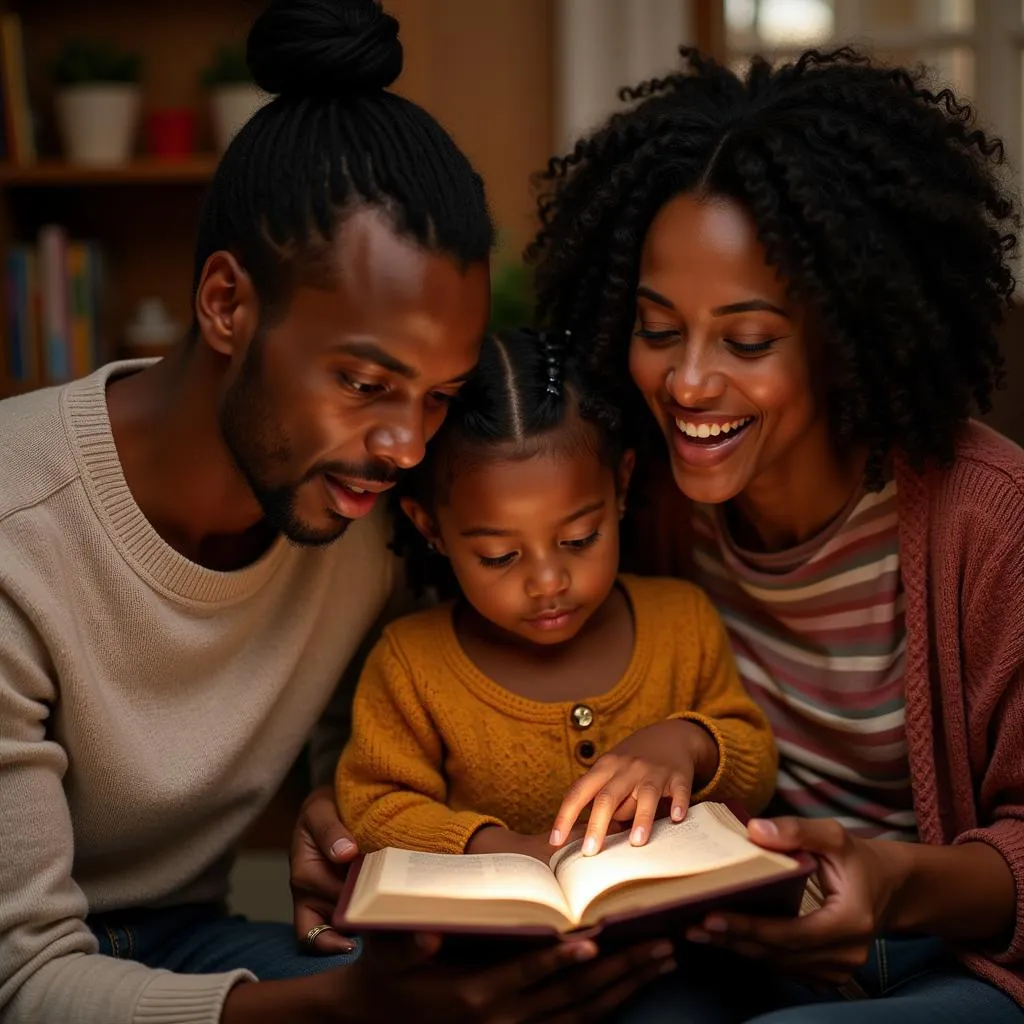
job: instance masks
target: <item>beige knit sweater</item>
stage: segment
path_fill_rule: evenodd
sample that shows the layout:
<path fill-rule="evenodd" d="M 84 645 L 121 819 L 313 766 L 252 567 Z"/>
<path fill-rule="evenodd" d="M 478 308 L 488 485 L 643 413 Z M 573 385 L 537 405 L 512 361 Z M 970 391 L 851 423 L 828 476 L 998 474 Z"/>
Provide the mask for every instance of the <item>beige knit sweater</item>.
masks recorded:
<path fill-rule="evenodd" d="M 247 973 L 183 976 L 101 956 L 83 918 L 92 911 L 223 899 L 233 847 L 276 789 L 333 693 L 341 673 L 378 615 L 391 589 L 394 572 L 380 514 L 353 525 L 341 541 L 324 549 L 300 549 L 280 540 L 256 564 L 235 573 L 212 572 L 191 562 L 163 542 L 134 503 L 121 470 L 106 413 L 105 388 L 108 377 L 137 367 L 114 363 L 80 382 L 0 402 L 0 1020 L 6 1024 L 171 1024 L 217 1022 L 226 992 Z"/>

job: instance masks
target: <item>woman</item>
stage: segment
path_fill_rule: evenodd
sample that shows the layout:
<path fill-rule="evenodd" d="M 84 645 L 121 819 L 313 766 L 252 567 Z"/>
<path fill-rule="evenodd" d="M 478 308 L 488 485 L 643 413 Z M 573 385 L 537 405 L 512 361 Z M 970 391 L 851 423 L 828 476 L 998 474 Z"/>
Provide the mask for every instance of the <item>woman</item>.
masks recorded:
<path fill-rule="evenodd" d="M 590 346 L 594 367 L 635 385 L 662 437 L 649 461 L 651 501 L 635 515 L 649 570 L 691 573 L 708 589 L 727 621 L 744 681 L 773 723 L 782 756 L 773 818 L 750 825 L 752 839 L 775 850 L 804 849 L 819 857 L 824 906 L 794 922 L 715 914 L 690 931 L 689 974 L 638 1019 L 704 1021 L 1019 1021 L 1024 1000 L 1024 524 L 1024 453 L 968 417 L 973 404 L 985 411 L 1002 366 L 995 333 L 1013 292 L 1014 207 L 998 178 L 1003 148 L 976 128 L 972 112 L 946 91 L 935 95 L 905 70 L 881 68 L 846 48 L 831 54 L 810 53 L 776 70 L 757 59 L 744 79 L 688 50 L 686 71 L 625 92 L 632 104 L 542 174 L 541 231 L 532 248 L 543 318 Z"/>

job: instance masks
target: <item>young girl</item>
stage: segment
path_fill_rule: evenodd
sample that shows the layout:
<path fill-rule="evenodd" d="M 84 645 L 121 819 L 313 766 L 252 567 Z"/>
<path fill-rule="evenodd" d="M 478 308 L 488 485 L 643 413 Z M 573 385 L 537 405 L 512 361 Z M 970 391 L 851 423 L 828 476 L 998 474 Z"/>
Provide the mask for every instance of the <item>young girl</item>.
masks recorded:
<path fill-rule="evenodd" d="M 610 823 L 632 820 L 631 842 L 644 844 L 664 797 L 673 818 L 681 821 L 691 800 L 737 798 L 754 812 L 764 806 L 774 787 L 776 756 L 766 719 L 742 689 L 722 624 L 704 593 L 686 582 L 618 576 L 618 531 L 634 456 L 623 448 L 617 415 L 584 382 L 551 341 L 524 331 L 485 340 L 478 368 L 455 403 L 422 468 L 409 477 L 400 502 L 423 556 L 454 574 L 459 598 L 391 624 L 369 658 L 355 698 L 352 738 L 339 763 L 336 782 L 340 812 L 364 851 L 389 846 L 448 853 L 524 852 L 544 859 L 572 837 L 579 813 L 592 802 L 583 852 L 595 854 Z M 411 568 L 424 567 L 413 551 Z"/>

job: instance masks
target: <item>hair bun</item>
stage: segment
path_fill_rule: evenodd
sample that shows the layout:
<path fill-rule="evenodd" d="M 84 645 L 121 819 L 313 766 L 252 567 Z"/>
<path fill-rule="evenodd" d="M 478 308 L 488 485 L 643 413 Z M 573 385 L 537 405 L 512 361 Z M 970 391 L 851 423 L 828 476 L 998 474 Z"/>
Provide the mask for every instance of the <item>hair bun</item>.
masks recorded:
<path fill-rule="evenodd" d="M 247 61 L 256 84 L 267 92 L 295 96 L 363 94 L 383 90 L 397 79 L 403 67 L 403 49 L 398 37 L 399 25 L 395 18 L 384 12 L 377 0 L 274 0 L 255 22 L 248 37 Z"/>

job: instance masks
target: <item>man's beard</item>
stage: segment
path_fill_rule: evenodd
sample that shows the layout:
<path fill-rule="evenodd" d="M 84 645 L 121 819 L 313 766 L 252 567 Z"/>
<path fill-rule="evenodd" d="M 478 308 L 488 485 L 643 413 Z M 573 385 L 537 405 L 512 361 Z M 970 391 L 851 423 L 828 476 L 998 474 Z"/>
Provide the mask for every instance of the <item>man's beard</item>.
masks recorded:
<path fill-rule="evenodd" d="M 220 429 L 227 447 L 262 510 L 269 525 L 293 543 L 304 546 L 325 546 L 340 538 L 352 521 L 325 505 L 325 511 L 332 521 L 331 525 L 318 528 L 300 518 L 296 510 L 298 492 L 302 486 L 329 472 L 336 476 L 372 482 L 391 482 L 395 476 L 388 468 L 377 464 L 358 466 L 334 461 L 316 464 L 294 483 L 272 484 L 267 481 L 268 469 L 275 465 L 287 468 L 291 461 L 291 450 L 287 437 L 269 421 L 270 411 L 261 395 L 259 360 L 261 340 L 258 335 L 250 346 L 238 378 L 227 391 L 220 413 Z"/>

